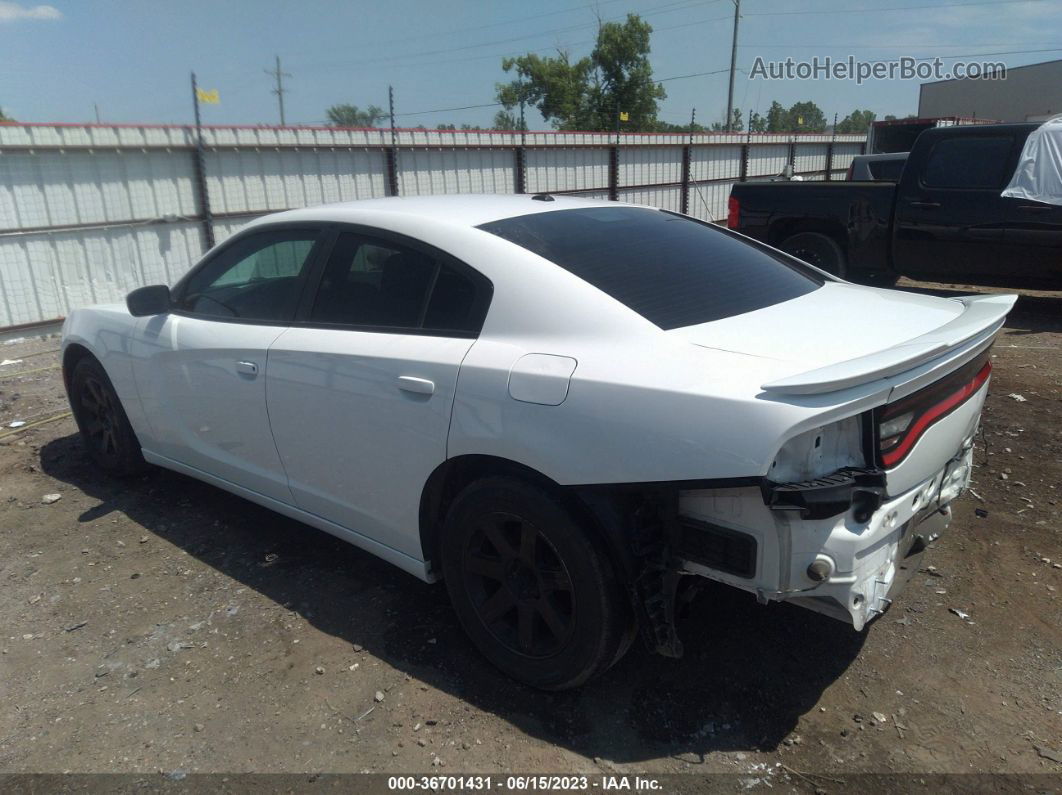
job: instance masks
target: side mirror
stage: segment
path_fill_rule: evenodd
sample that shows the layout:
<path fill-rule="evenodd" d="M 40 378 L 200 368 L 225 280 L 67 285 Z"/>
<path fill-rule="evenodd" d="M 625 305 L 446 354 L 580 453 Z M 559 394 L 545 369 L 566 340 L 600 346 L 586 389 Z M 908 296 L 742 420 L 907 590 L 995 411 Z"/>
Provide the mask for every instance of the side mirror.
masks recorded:
<path fill-rule="evenodd" d="M 165 285 L 153 285 L 136 289 L 128 294 L 126 298 L 126 303 L 129 313 L 135 317 L 158 315 L 169 311 L 171 307 L 171 297 L 169 287 Z"/>

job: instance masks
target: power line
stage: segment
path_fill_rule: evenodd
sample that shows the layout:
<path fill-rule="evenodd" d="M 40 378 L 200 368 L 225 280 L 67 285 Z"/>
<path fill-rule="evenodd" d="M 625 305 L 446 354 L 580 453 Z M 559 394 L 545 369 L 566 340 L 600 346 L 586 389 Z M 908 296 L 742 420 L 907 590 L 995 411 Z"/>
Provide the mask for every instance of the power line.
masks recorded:
<path fill-rule="evenodd" d="M 281 70 L 281 65 L 279 55 L 276 55 L 275 69 L 271 70 L 267 69 L 263 70 L 267 74 L 273 76 L 275 80 L 275 86 L 271 91 L 277 96 L 279 109 L 280 125 L 285 127 L 284 94 L 286 90 L 283 86 L 283 77 L 291 77 L 292 75 Z"/>
<path fill-rule="evenodd" d="M 403 117 L 425 115 L 437 113 L 459 111 L 473 109 L 502 106 L 502 102 L 489 103 L 456 107 L 410 112 L 395 114 L 396 117 Z"/>
<path fill-rule="evenodd" d="M 497 102 L 487 103 L 435 109 L 394 114 L 396 118 L 403 117 L 426 115 L 437 113 L 450 112 L 503 106 L 505 103 Z M 690 78 L 720 74 L 728 71 L 727 68 L 703 72 L 672 76 L 655 80 L 654 83 L 660 83 Z"/>
<path fill-rule="evenodd" d="M 653 81 L 659 83 L 689 78 L 714 75 L 728 72 L 729 68 L 716 69 L 718 70 L 681 75 L 664 78 Z"/>
<path fill-rule="evenodd" d="M 602 22 L 618 21 L 627 17 L 623 16 L 600 20 L 501 39 L 442 49 L 361 59 L 355 61 L 309 64 L 308 66 L 320 66 L 344 68 L 354 66 L 385 63 L 432 55 L 441 55 L 472 50 L 497 44 L 508 43 L 593 27 Z M 714 4 L 722 0 L 681 0 L 681 2 L 673 2 L 647 10 L 645 14 L 659 15 L 698 6 Z M 686 23 L 678 27 L 685 27 L 693 23 Z"/>
<path fill-rule="evenodd" d="M 874 12 L 878 13 L 894 11 L 911 10 L 940 9 L 956 7 L 971 7 L 995 5 L 1005 5 L 1036 2 L 1036 4 L 1044 0 L 988 0 L 984 2 L 955 3 L 892 7 L 879 7 L 845 8 L 826 10 L 812 10 L 757 12 L 748 13 L 744 16 L 776 16 L 809 15 Z"/>

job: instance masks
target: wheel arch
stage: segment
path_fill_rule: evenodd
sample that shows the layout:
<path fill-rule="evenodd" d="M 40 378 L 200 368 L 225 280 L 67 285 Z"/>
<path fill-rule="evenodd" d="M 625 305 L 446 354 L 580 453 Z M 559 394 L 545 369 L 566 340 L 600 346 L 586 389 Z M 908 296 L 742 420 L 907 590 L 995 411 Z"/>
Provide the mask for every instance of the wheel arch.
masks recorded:
<path fill-rule="evenodd" d="M 847 230 L 841 222 L 817 219 L 792 219 L 778 222 L 772 226 L 769 241 L 770 245 L 780 247 L 790 238 L 799 234 L 810 233 L 818 234 L 828 237 L 838 244 L 847 257 L 849 249 L 849 240 Z"/>
<path fill-rule="evenodd" d="M 87 357 L 95 360 L 103 366 L 98 357 L 86 346 L 77 342 L 71 342 L 66 345 L 62 355 L 61 370 L 65 388 L 69 395 L 71 377 L 75 368 L 79 362 Z"/>
<path fill-rule="evenodd" d="M 429 477 L 422 491 L 419 510 L 419 529 L 423 556 L 434 576 L 442 575 L 437 564 L 442 525 L 450 506 L 461 491 L 473 482 L 488 476 L 507 476 L 535 484 L 556 495 L 581 524 L 604 546 L 619 578 L 628 583 L 636 573 L 636 565 L 631 545 L 632 520 L 634 512 L 645 502 L 646 494 L 626 490 L 592 487 L 562 486 L 541 472 L 516 461 L 490 455 L 467 454 L 449 459 L 438 466 Z"/>

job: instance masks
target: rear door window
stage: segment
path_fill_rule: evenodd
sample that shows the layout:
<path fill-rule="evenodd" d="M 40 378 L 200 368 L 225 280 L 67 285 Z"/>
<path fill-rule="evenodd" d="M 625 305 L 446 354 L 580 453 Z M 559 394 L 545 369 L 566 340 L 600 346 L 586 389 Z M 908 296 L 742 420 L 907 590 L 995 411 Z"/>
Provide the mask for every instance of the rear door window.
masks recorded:
<path fill-rule="evenodd" d="M 393 242 L 350 231 L 341 231 L 332 248 L 308 319 L 313 323 L 366 328 L 418 330 L 437 332 L 475 333 L 480 329 L 485 311 L 485 300 L 489 300 L 489 283 L 461 270 L 441 256 L 436 256 Z"/>
<path fill-rule="evenodd" d="M 805 295 L 823 284 L 822 277 L 796 260 L 773 253 L 734 234 L 684 216 L 650 209 L 621 206 L 550 211 L 491 222 L 478 227 L 527 249 L 578 276 L 664 330 L 694 325 L 748 312 Z"/>
<path fill-rule="evenodd" d="M 983 189 L 1002 189 L 1008 176 L 1008 167 L 1013 141 L 1012 137 L 998 137 L 962 136 L 942 139 L 933 146 L 926 164 L 922 180 L 925 187 L 938 188 Z"/>

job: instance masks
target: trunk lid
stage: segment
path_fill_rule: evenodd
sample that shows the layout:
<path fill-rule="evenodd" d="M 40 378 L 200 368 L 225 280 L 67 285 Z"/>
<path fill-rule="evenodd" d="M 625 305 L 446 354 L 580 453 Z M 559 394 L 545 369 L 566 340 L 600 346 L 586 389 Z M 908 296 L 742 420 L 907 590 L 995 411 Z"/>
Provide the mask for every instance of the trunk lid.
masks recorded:
<path fill-rule="evenodd" d="M 901 373 L 945 354 L 980 337 L 988 337 L 997 332 L 1017 297 L 1012 295 L 980 295 L 957 298 L 942 298 L 828 281 L 822 288 L 799 298 L 737 316 L 668 332 L 699 346 L 749 355 L 784 363 L 778 370 L 782 375 L 761 386 L 765 391 L 776 394 L 818 394 L 836 391 Z"/>

